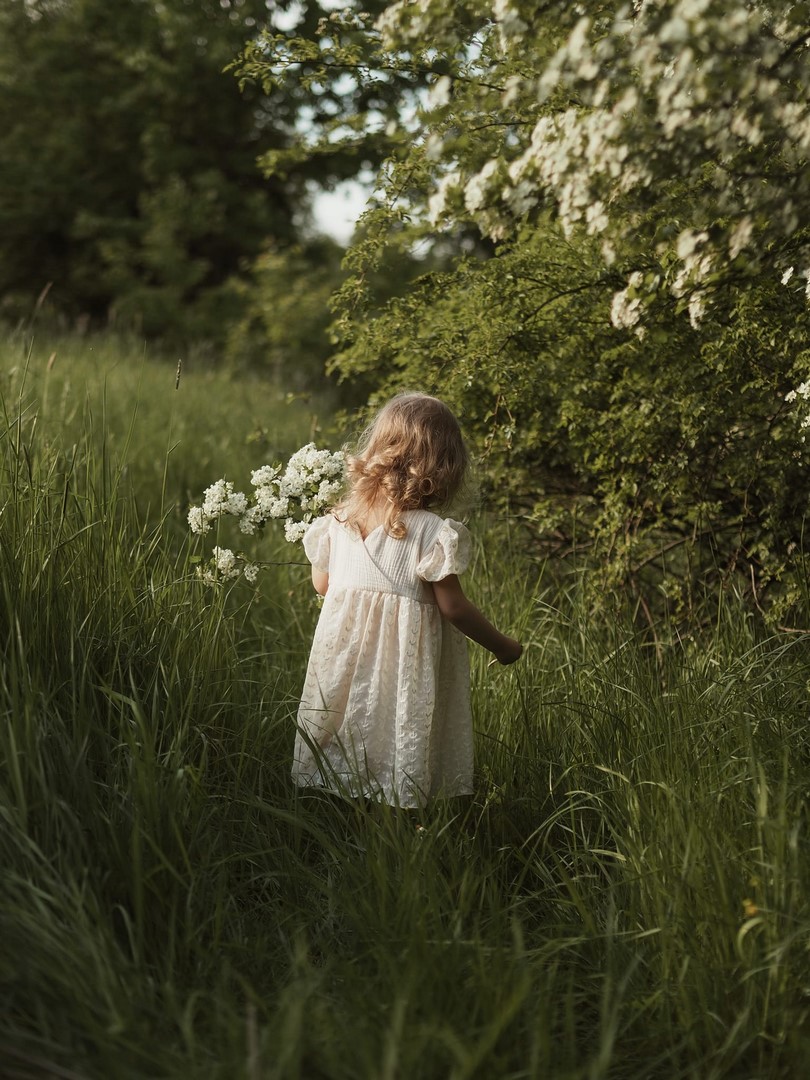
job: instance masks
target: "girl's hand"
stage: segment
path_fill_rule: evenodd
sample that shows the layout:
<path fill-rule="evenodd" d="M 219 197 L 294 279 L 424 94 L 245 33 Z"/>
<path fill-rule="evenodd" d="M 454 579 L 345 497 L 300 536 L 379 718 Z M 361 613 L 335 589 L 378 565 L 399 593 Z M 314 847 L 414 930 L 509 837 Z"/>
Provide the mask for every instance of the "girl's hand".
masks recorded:
<path fill-rule="evenodd" d="M 328 590 L 329 578 L 328 573 L 317 569 L 313 566 L 311 572 L 313 586 L 318 594 L 323 598 Z"/>
<path fill-rule="evenodd" d="M 523 646 L 516 640 L 511 638 L 505 637 L 503 646 L 495 653 L 496 658 L 501 665 L 508 665 L 514 663 L 519 659 L 523 651 Z"/>

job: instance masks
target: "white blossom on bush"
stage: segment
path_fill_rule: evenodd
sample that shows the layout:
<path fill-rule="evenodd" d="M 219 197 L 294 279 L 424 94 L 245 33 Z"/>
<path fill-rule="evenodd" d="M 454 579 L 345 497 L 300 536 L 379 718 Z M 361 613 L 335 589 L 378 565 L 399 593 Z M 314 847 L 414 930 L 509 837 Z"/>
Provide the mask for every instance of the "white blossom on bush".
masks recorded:
<path fill-rule="evenodd" d="M 468 210 L 473 211 L 481 209 L 486 203 L 492 179 L 498 168 L 498 160 L 489 160 L 480 172 L 472 176 L 467 182 L 464 189 L 464 202 Z"/>
<path fill-rule="evenodd" d="M 806 433 L 810 427 L 810 381 L 804 381 L 797 388 L 788 392 L 785 396 L 785 401 L 791 403 L 800 402 L 802 411 L 798 417 L 799 426 L 801 433 L 800 438 L 802 443 L 806 441 Z"/>
<path fill-rule="evenodd" d="M 428 218 L 431 224 L 437 224 L 445 214 L 450 193 L 461 184 L 461 173 L 455 170 L 444 175 L 439 182 L 436 190 L 430 197 L 428 201 Z"/>
<path fill-rule="evenodd" d="M 256 581 L 261 567 L 257 564 L 245 562 L 242 568 L 242 572 L 245 579 L 249 584 L 254 584 Z"/>
<path fill-rule="evenodd" d="M 642 283 L 643 277 L 640 272 L 633 272 L 628 279 L 628 285 L 625 289 L 615 293 L 612 299 L 610 316 L 612 324 L 618 328 L 630 328 L 636 325 L 640 320 L 642 303 L 637 291 Z"/>
<path fill-rule="evenodd" d="M 810 215 L 810 63 L 806 5 L 790 0 L 755 0 L 735 6 L 724 0 L 619 0 L 596 5 L 520 0 L 465 0 L 462 13 L 446 0 L 395 0 L 373 19 L 347 9 L 333 14 L 319 41 L 260 34 L 245 68 L 252 79 L 268 75 L 294 88 L 320 57 L 367 91 L 399 74 L 407 85 L 417 71 L 436 76 L 428 93 L 419 93 L 383 129 L 400 143 L 378 178 L 380 191 L 407 221 L 452 230 L 473 224 L 492 241 L 518 239 L 530 215 L 547 211 L 555 216 L 567 238 L 579 231 L 599 238 L 606 264 L 631 263 L 638 254 L 659 259 L 663 271 L 648 292 L 616 301 L 616 319 L 641 321 L 655 294 L 668 290 L 698 326 L 726 282 L 734 289 L 742 278 L 808 264 L 810 248 L 805 232 Z M 380 110 L 369 107 L 309 127 L 289 153 L 329 151 L 379 134 Z"/>
<path fill-rule="evenodd" d="M 428 103 L 431 108 L 440 108 L 446 106 L 450 101 L 450 93 L 452 84 L 449 76 L 440 76 L 432 85 L 428 93 Z"/>
<path fill-rule="evenodd" d="M 552 206 L 566 235 L 579 228 L 604 237 L 610 254 L 632 252 L 640 242 L 651 241 L 665 260 L 674 245 L 642 217 L 652 202 L 684 224 L 676 244 L 677 258 L 659 284 L 677 297 L 696 294 L 686 306 L 693 325 L 700 324 L 719 274 L 734 263 L 734 274 L 756 272 L 771 260 L 784 273 L 781 249 L 793 242 L 810 211 L 810 62 L 804 7 L 787 0 L 754 0 L 735 9 L 722 0 L 679 0 L 601 5 L 591 12 L 581 4 L 557 50 L 538 48 L 537 34 L 554 14 L 541 15 L 529 0 L 471 2 L 469 41 L 461 21 L 450 18 L 445 0 L 403 0 L 387 7 L 376 24 L 388 63 L 430 46 L 448 56 L 465 54 L 462 76 L 473 87 L 477 77 L 492 94 L 492 124 L 507 131 L 501 163 L 509 182 L 495 184 L 502 171 L 493 160 L 483 165 L 456 134 L 465 121 L 463 84 L 459 84 L 451 119 L 441 112 L 448 83 L 441 81 L 421 114 L 422 136 L 429 145 L 436 187 L 428 199 L 428 221 L 435 226 L 471 220 L 492 240 L 508 237 L 535 206 Z M 646 296 L 637 305 L 618 298 L 615 313 L 620 325 L 643 314 Z M 675 178 L 691 185 L 687 220 L 681 217 L 684 207 Z M 479 89 L 467 102 L 476 120 L 484 91 Z M 559 3 L 562 24 L 570 10 Z"/>

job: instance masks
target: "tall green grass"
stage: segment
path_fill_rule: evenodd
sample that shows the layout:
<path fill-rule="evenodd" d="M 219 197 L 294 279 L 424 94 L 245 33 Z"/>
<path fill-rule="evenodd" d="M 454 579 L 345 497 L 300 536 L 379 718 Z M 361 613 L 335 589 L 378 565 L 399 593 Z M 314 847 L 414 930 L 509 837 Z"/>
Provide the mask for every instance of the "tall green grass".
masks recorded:
<path fill-rule="evenodd" d="M 173 365 L 131 355 L 120 363 L 108 341 L 104 361 L 67 341 L 73 371 L 68 388 L 48 345 L 31 353 L 6 380 L 0 437 L 0 713 L 0 1071 L 13 1076 L 269 1078 L 796 1077 L 810 1054 L 810 910 L 808 906 L 808 641 L 802 634 L 771 636 L 730 596 L 711 626 L 650 644 L 620 609 L 611 620 L 588 613 L 576 592 L 540 574 L 493 531 L 484 531 L 469 585 L 476 601 L 528 643 L 525 658 L 513 668 L 489 667 L 484 652 L 473 652 L 473 690 L 477 729 L 477 794 L 470 800 L 436 804 L 420 816 L 292 790 L 288 777 L 297 696 L 316 612 L 304 566 L 271 566 L 257 591 L 206 591 L 193 576 L 182 510 L 224 471 L 236 480 L 263 459 L 263 448 L 245 441 L 258 406 L 270 458 L 308 439 L 312 421 L 259 383 L 248 388 L 207 373 L 175 390 Z M 291 560 L 281 542 L 265 537 L 264 557 Z"/>

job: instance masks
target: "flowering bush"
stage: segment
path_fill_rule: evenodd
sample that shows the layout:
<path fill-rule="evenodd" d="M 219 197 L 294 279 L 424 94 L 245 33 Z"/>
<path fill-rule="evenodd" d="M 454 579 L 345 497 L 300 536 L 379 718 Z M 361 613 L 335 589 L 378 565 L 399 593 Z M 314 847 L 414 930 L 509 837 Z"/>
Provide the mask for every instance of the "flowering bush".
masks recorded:
<path fill-rule="evenodd" d="M 251 473 L 252 492 L 248 495 L 235 490 L 232 482 L 221 478 L 205 490 L 202 504 L 189 508 L 188 521 L 191 531 L 198 535 L 206 535 L 222 517 L 236 517 L 242 534 L 253 535 L 270 520 L 283 520 L 285 540 L 292 543 L 302 539 L 310 523 L 334 504 L 344 482 L 345 462 L 343 453 L 317 449 L 314 443 L 309 443 L 294 453 L 286 465 L 264 465 Z M 245 556 L 230 549 L 215 546 L 208 566 L 198 568 L 198 575 L 208 584 L 236 579 L 242 575 L 250 584 L 255 582 L 262 564 L 250 562 Z"/>
<path fill-rule="evenodd" d="M 481 451 L 488 498 L 528 524 L 540 545 L 563 556 L 586 556 L 599 575 L 594 595 L 607 597 L 620 584 L 647 610 L 689 615 L 731 580 L 776 619 L 788 618 L 801 568 L 795 561 L 810 497 L 810 440 L 803 442 L 810 364 L 807 329 L 810 295 L 810 48 L 806 5 L 787 0 L 754 0 L 736 9 L 721 0 L 613 0 L 595 5 L 515 0 L 398 0 L 368 14 L 358 0 L 348 2 L 303 38 L 277 27 L 247 47 L 239 63 L 239 76 L 288 93 L 317 116 L 287 146 L 264 157 L 266 172 L 284 172 L 343 146 L 361 159 L 364 146 L 389 149 L 357 237 L 344 262 L 348 275 L 332 301 L 333 370 L 374 385 L 378 397 L 415 384 L 440 394 L 462 415 L 466 434 Z M 443 259 L 393 299 L 374 283 L 391 258 L 420 246 Z M 346 93 L 322 107 L 338 73 Z"/>
<path fill-rule="evenodd" d="M 660 265 L 636 284 L 629 304 L 618 298 L 614 311 L 619 328 L 643 321 L 645 309 L 662 293 L 679 300 L 693 327 L 701 323 L 719 286 L 765 271 L 783 273 L 795 260 L 810 301 L 810 247 L 801 232 L 810 208 L 810 171 L 805 167 L 810 139 L 810 62 L 806 5 L 787 0 L 756 0 L 732 8 L 723 0 L 660 0 L 628 4 L 621 0 L 594 5 L 516 0 L 462 0 L 450 15 L 445 0 L 396 0 L 376 18 L 351 4 L 322 23 L 313 41 L 270 31 L 246 49 L 239 73 L 319 97 L 323 63 L 366 91 L 361 100 L 375 100 L 375 108 L 348 117 L 332 108 L 321 126 L 308 124 L 297 145 L 266 158 L 268 171 L 309 152 L 324 154 L 343 139 L 354 146 L 362 132 L 370 141 L 381 137 L 377 100 L 394 78 L 411 97 L 384 129 L 395 150 L 378 178 L 377 203 L 402 206 L 409 218 L 446 230 L 471 222 L 494 243 L 513 238 L 542 210 L 550 207 L 566 237 L 582 232 L 597 239 L 605 263 L 626 279 L 638 269 L 624 262 L 654 252 Z"/>

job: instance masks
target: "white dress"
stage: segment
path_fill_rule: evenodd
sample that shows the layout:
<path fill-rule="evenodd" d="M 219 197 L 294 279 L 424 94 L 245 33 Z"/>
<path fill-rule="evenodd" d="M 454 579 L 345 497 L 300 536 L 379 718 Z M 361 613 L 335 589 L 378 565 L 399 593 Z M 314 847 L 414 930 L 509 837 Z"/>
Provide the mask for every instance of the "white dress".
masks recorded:
<path fill-rule="evenodd" d="M 470 537 L 465 525 L 421 509 L 403 514 L 408 535 L 397 540 L 378 527 L 365 538 L 330 514 L 313 522 L 304 538 L 305 552 L 315 568 L 329 574 L 329 585 L 314 637 L 298 715 L 293 767 L 293 778 L 299 786 L 317 785 L 346 793 L 376 797 L 403 807 L 419 806 L 435 795 L 457 795 L 472 792 L 472 730 L 466 637 L 440 615 L 429 583 L 464 571 L 470 559 Z"/>

